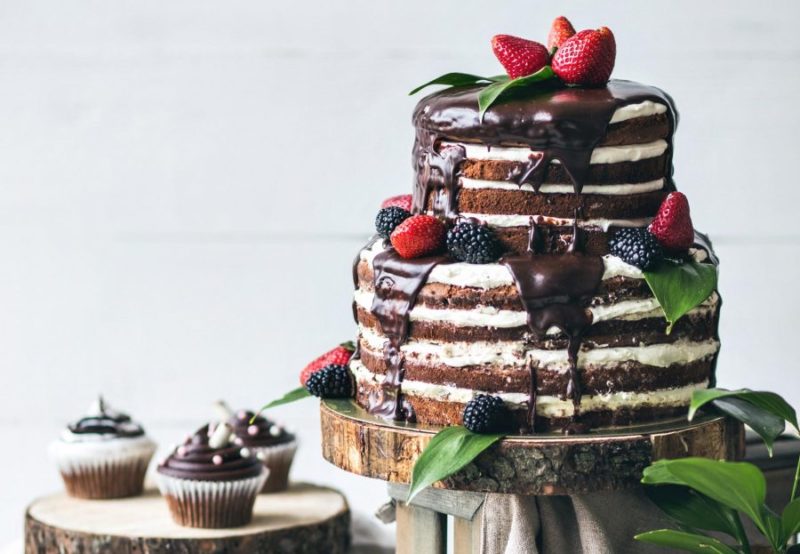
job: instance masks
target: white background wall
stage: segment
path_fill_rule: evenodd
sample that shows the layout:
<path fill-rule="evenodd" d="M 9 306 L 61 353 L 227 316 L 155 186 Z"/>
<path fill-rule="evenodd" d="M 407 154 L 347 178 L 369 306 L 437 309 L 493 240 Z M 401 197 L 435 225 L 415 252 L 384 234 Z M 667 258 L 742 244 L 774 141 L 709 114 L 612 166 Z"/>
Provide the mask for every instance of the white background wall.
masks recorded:
<path fill-rule="evenodd" d="M 350 264 L 384 196 L 410 191 L 410 88 L 439 74 L 457 70 L 488 74 L 500 71 L 487 42 L 500 31 L 544 40 L 551 19 L 564 12 L 580 28 L 610 25 L 619 43 L 616 76 L 659 85 L 673 95 L 681 112 L 675 161 L 677 184 L 689 196 L 696 226 L 712 234 L 722 259 L 721 288 L 724 299 L 720 384 L 777 390 L 800 406 L 800 376 L 794 353 L 800 235 L 795 217 L 800 195 L 797 177 L 800 71 L 799 2 L 565 2 L 437 0 L 340 2 L 3 0 L 0 4 L 0 437 L 0 544 L 20 531 L 24 504 L 60 485 L 45 456 L 46 444 L 100 392 L 142 420 L 165 447 L 210 416 L 209 403 L 223 395 L 233 406 L 255 406 L 295 386 L 299 367 L 333 344 L 352 337 Z M 357 509 L 369 511 L 382 500 L 383 485 L 347 475 L 321 461 L 315 405 L 309 400 L 274 413 L 300 431 L 303 445 L 294 476 L 341 486 Z"/>

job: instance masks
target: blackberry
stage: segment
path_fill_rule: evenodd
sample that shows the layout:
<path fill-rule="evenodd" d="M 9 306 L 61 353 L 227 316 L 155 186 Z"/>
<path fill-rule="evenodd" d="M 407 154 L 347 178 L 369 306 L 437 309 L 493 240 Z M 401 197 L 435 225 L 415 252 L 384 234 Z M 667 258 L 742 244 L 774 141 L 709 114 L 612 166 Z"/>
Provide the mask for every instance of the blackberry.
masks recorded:
<path fill-rule="evenodd" d="M 617 230 L 609 242 L 610 253 L 620 258 L 627 263 L 635 266 L 643 270 L 649 270 L 654 268 L 660 263 L 664 256 L 663 249 L 654 236 L 646 228 L 625 228 Z"/>
<path fill-rule="evenodd" d="M 382 238 L 388 238 L 397 226 L 406 219 L 411 216 L 410 212 L 398 206 L 391 206 L 380 209 L 376 217 L 375 224 L 376 231 Z"/>
<path fill-rule="evenodd" d="M 463 425 L 469 430 L 476 433 L 485 434 L 502 431 L 506 426 L 509 416 L 508 411 L 502 400 L 498 397 L 484 394 L 479 394 L 467 403 L 463 415 Z"/>
<path fill-rule="evenodd" d="M 485 225 L 469 222 L 460 222 L 447 232 L 447 246 L 449 254 L 457 260 L 475 264 L 491 263 L 497 260 L 502 252 L 502 248 L 493 231 Z"/>
<path fill-rule="evenodd" d="M 330 364 L 311 374 L 306 382 L 306 388 L 310 394 L 317 397 L 324 398 L 348 398 L 352 396 L 353 387 L 351 374 L 345 365 L 334 364 Z"/>

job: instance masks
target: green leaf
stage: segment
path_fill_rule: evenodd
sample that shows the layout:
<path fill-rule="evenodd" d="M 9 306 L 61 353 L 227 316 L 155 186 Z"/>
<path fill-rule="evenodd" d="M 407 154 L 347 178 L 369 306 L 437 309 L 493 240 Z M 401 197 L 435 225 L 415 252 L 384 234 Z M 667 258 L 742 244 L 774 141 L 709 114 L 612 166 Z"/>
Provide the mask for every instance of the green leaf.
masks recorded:
<path fill-rule="evenodd" d="M 730 508 L 741 512 L 751 518 L 766 536 L 769 531 L 765 518 L 766 481 L 762 472 L 754 464 L 739 462 L 727 462 L 695 457 L 671 460 L 659 460 L 644 470 L 643 484 L 670 484 L 687 486 Z"/>
<path fill-rule="evenodd" d="M 790 538 L 800 532 L 800 498 L 797 498 L 790 503 L 785 507 L 781 517 L 784 542 Z"/>
<path fill-rule="evenodd" d="M 747 539 L 742 534 L 737 522 L 737 515 L 735 511 L 700 493 L 687 487 L 674 485 L 662 485 L 645 488 L 646 496 L 671 518 L 684 525 L 693 528 L 723 532 L 735 538 L 740 542 Z"/>
<path fill-rule="evenodd" d="M 437 85 L 464 86 L 481 83 L 495 82 L 502 80 L 508 80 L 508 77 L 504 76 L 485 77 L 464 73 L 454 72 L 442 75 L 413 89 L 408 95 L 412 95 L 429 86 Z"/>
<path fill-rule="evenodd" d="M 721 412 L 749 426 L 761 437 L 768 450 L 770 456 L 772 456 L 774 442 L 783 432 L 785 428 L 785 423 L 784 419 L 746 401 L 735 397 L 715 399 L 712 404 Z"/>
<path fill-rule="evenodd" d="M 455 473 L 474 460 L 477 456 L 504 436 L 500 434 L 483 435 L 474 433 L 461 426 L 452 426 L 444 429 L 436 434 L 424 450 L 414 465 L 409 493 L 406 502 L 410 502 L 418 493 L 427 487 Z"/>
<path fill-rule="evenodd" d="M 668 324 L 667 333 L 671 332 L 673 326 L 683 315 L 703 302 L 713 293 L 717 286 L 717 270 L 715 266 L 691 261 L 680 263 L 666 260 L 660 264 L 656 270 L 644 272 L 645 279 L 664 312 Z"/>
<path fill-rule="evenodd" d="M 704 554 L 737 554 L 736 550 L 728 546 L 715 538 L 709 536 L 681 531 L 665 529 L 646 532 L 633 537 L 639 541 L 666 547 L 677 548 L 689 552 Z"/>
<path fill-rule="evenodd" d="M 263 406 L 251 419 L 251 423 L 259 414 L 268 409 L 300 400 L 312 396 L 304 387 L 299 387 L 290 391 L 281 397 L 270 402 Z"/>
<path fill-rule="evenodd" d="M 544 66 L 540 70 L 533 74 L 515 79 L 495 82 L 484 88 L 478 95 L 479 111 L 479 118 L 482 122 L 485 113 L 496 101 L 514 89 L 529 86 L 536 83 L 552 79 L 555 75 L 550 66 Z"/>
<path fill-rule="evenodd" d="M 778 394 L 767 391 L 754 391 L 747 389 L 732 390 L 720 389 L 705 389 L 693 392 L 689 413 L 689 420 L 693 418 L 697 410 L 704 405 L 717 399 L 734 397 L 745 401 L 787 421 L 799 431 L 796 410 Z"/>

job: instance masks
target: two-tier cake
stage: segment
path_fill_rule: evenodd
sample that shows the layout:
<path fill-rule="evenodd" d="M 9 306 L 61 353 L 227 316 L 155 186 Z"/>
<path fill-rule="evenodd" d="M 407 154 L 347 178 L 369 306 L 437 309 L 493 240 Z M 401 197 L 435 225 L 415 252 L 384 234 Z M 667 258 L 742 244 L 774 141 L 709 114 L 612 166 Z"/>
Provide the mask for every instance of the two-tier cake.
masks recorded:
<path fill-rule="evenodd" d="M 614 36 L 604 28 L 584 37 L 590 45 L 566 43 L 534 70 L 543 78 L 500 95 L 486 108 L 486 90 L 509 80 L 488 77 L 473 85 L 461 83 L 423 98 L 414 109 L 413 198 L 396 197 L 386 202 L 375 223 L 378 233 L 359 253 L 354 263 L 354 312 L 358 325 L 357 352 L 349 362 L 357 403 L 376 415 L 437 425 L 460 425 L 476 414 L 494 410 L 492 427 L 525 432 L 559 429 L 578 431 L 601 426 L 634 424 L 684 414 L 693 392 L 713 384 L 718 342 L 719 296 L 711 289 L 669 327 L 670 299 L 656 296 L 654 285 L 665 272 L 718 263 L 707 240 L 692 229 L 686 197 L 674 191 L 672 153 L 678 115 L 671 97 L 658 88 L 624 80 L 608 80 L 615 53 Z M 570 61 L 581 56 L 612 63 L 599 86 L 589 77 L 572 83 Z M 495 36 L 494 49 L 512 79 L 515 59 L 507 64 L 502 50 L 520 45 Z M 593 39 L 607 48 L 592 52 Z"/>

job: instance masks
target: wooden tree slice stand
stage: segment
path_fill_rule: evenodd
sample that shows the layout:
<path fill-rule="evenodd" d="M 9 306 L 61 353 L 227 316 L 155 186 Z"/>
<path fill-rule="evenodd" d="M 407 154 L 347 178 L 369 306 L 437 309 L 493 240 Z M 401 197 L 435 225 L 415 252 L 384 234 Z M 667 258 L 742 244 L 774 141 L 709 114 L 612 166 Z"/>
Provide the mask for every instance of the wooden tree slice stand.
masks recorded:
<path fill-rule="evenodd" d="M 230 529 L 193 529 L 179 526 L 172 521 L 165 501 L 155 489 L 148 489 L 142 496 L 113 500 L 84 500 L 72 498 L 62 492 L 35 501 L 27 508 L 25 526 L 25 552 L 70 554 L 85 553 L 215 553 L 220 552 L 241 554 L 266 552 L 275 553 L 344 553 L 348 549 L 350 516 L 346 498 L 336 490 L 308 484 L 294 484 L 285 492 L 258 495 L 252 522 L 245 527 Z"/>
<path fill-rule="evenodd" d="M 591 492 L 617 490 L 639 485 L 644 468 L 657 459 L 697 456 L 719 459 L 738 459 L 744 454 L 744 430 L 741 424 L 722 417 L 700 416 L 692 422 L 679 419 L 647 425 L 593 431 L 583 435 L 543 434 L 507 437 L 485 451 L 459 472 L 419 494 L 410 505 L 405 502 L 414 464 L 425 447 L 440 428 L 388 421 L 372 416 L 351 400 L 325 400 L 321 404 L 322 450 L 326 460 L 338 467 L 355 474 L 387 481 L 397 522 L 397 554 L 444 554 L 447 550 L 447 516 L 453 517 L 453 553 L 458 554 L 480 553 L 482 510 L 485 493 L 505 493 L 527 495 L 572 495 Z M 492 514 L 503 518 L 508 514 Z"/>

